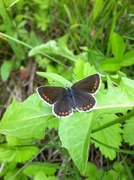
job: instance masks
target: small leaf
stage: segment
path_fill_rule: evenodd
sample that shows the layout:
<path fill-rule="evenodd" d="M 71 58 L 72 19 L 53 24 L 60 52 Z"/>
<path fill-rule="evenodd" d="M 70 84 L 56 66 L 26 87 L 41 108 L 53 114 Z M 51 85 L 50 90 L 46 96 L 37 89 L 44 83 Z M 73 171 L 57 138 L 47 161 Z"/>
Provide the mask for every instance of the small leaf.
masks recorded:
<path fill-rule="evenodd" d="M 132 51 L 127 52 L 123 57 L 121 65 L 124 66 L 130 66 L 134 64 L 134 50 L 130 50 Z"/>
<path fill-rule="evenodd" d="M 115 33 L 114 32 L 111 36 L 111 40 L 112 50 L 112 54 L 113 52 L 115 59 L 116 57 L 117 62 L 121 62 L 122 61 L 122 57 L 125 51 L 126 47 L 125 43 L 124 43 L 123 39 L 119 34 Z"/>
<path fill-rule="evenodd" d="M 1 77 L 3 81 L 6 81 L 9 77 L 13 67 L 13 61 L 4 61 L 4 62 L 1 67 Z"/>
<path fill-rule="evenodd" d="M 71 83 L 61 76 L 57 74 L 53 73 L 39 72 L 37 72 L 37 74 L 48 79 L 48 82 L 52 85 L 66 87 L 66 85 L 72 86 L 71 85 L 73 84 Z"/>
<path fill-rule="evenodd" d="M 14 153 L 17 153 L 13 150 L 14 149 L 9 146 L 5 144 L 1 144 L 3 145 L 0 145 L 0 162 L 12 162 L 13 161 L 16 154 Z"/>
<path fill-rule="evenodd" d="M 90 177 L 91 180 L 95 180 L 100 179 L 100 177 L 104 174 L 103 170 L 98 169 L 95 165 L 96 164 L 90 163 L 88 163 L 86 169 L 86 171 L 84 175 L 85 176 L 89 178 L 85 180 L 88 180 Z"/>
<path fill-rule="evenodd" d="M 9 146 L 5 144 L 4 144 L 0 146 L 0 161 L 5 162 L 13 162 L 11 161 L 20 162 L 24 162 L 30 159 L 34 155 L 38 152 L 38 148 L 36 147 L 31 146 L 27 147 L 15 147 Z"/>
<path fill-rule="evenodd" d="M 118 61 L 114 58 L 109 58 L 105 59 L 101 64 L 101 67 L 103 70 L 112 72 L 113 71 L 117 71 L 121 68 L 121 64 L 117 62 Z"/>
<path fill-rule="evenodd" d="M 74 77 L 75 81 L 77 81 L 85 77 L 94 73 L 96 73 L 96 70 L 93 65 L 92 68 L 90 64 L 91 63 L 85 62 L 81 59 L 78 59 L 76 63 L 75 64 L 74 73 Z"/>
<path fill-rule="evenodd" d="M 34 176 L 30 176 L 31 178 L 35 180 L 39 180 L 44 179 L 45 180 L 49 180 L 49 176 L 48 178 L 47 176 L 44 172 L 43 170 L 38 170 Z M 30 174 L 26 175 L 29 176 L 29 175 Z"/>
<path fill-rule="evenodd" d="M 56 164 L 48 163 L 44 162 L 44 163 L 37 162 L 33 162 L 28 165 L 26 167 L 23 172 L 27 175 L 30 176 L 35 176 L 39 171 L 43 171 L 46 175 L 53 175 L 59 167 L 59 165 L 55 163 Z"/>
<path fill-rule="evenodd" d="M 33 146 L 28 146 L 26 147 L 17 147 L 14 149 L 15 153 L 14 161 L 17 162 L 22 163 L 20 162 L 25 162 L 30 159 L 36 154 L 37 154 L 38 150 L 38 148 Z"/>
<path fill-rule="evenodd" d="M 130 144 L 130 145 L 134 145 L 134 117 L 132 117 L 128 120 L 127 120 L 123 127 L 124 127 L 124 130 L 123 137 L 125 141 L 126 142 Z"/>

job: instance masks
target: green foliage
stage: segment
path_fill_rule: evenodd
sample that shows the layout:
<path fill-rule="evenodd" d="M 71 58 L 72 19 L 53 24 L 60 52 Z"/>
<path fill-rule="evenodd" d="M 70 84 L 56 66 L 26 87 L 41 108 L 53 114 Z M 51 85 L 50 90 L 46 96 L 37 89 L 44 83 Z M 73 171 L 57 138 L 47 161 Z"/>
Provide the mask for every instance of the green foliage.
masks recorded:
<path fill-rule="evenodd" d="M 34 94 L 28 98 L 25 102 L 21 103 L 21 104 L 13 100 L 12 104 L 10 105 L 7 111 L 7 113 L 5 113 L 3 117 L 4 121 L 2 122 L 5 122 L 1 124 L 2 129 L 1 133 L 5 131 L 6 131 L 9 136 L 13 136 L 21 138 L 29 138 L 33 137 L 38 138 L 43 138 L 44 136 L 45 126 L 44 126 L 49 117 L 49 115 L 51 116 L 52 114 L 50 109 L 47 105 L 44 112 L 43 110 L 42 112 L 42 103 L 38 97 L 37 94 Z M 33 109 L 33 104 L 35 104 L 35 106 Z M 9 125 L 8 126 L 8 121 L 11 124 Z M 39 124 L 40 128 L 38 126 Z M 45 115 L 46 117 L 43 116 Z M 9 120 L 10 118 L 10 122 Z M 40 122 L 39 120 L 40 118 Z M 35 132 L 36 130 L 36 134 Z"/>
<path fill-rule="evenodd" d="M 122 141 L 121 137 L 121 133 L 124 132 L 125 134 L 125 127 L 122 131 L 118 122 L 114 123 L 113 126 L 107 127 L 107 128 L 91 134 L 93 128 L 97 128 L 102 126 L 107 123 L 112 121 L 118 117 L 114 113 L 121 113 L 126 114 L 126 111 L 132 109 L 134 100 L 131 95 L 134 90 L 134 82 L 126 78 L 122 78 L 120 83 L 118 87 L 113 86 L 110 79 L 108 77 L 108 89 L 106 93 L 103 88 L 98 92 L 96 96 L 98 101 L 98 104 L 95 110 L 89 113 L 83 113 L 75 112 L 70 118 L 60 119 L 53 117 L 51 107 L 42 102 L 36 94 L 30 96 L 26 101 L 22 103 L 18 103 L 14 100 L 4 115 L 1 123 L 0 124 L 0 132 L 8 136 L 13 136 L 19 138 L 36 138 L 40 139 L 44 137 L 45 129 L 47 127 L 49 127 L 47 123 L 51 118 L 56 120 L 53 125 L 53 121 L 50 123 L 51 127 L 57 127 L 56 122 L 60 124 L 58 130 L 60 139 L 62 143 L 62 147 L 67 149 L 75 165 L 83 175 L 84 175 L 87 164 L 89 146 L 90 142 L 90 137 L 93 137 L 103 143 L 111 146 L 118 149 Z M 92 142 L 95 143 L 95 147 L 99 147 L 102 154 L 107 158 L 112 160 L 116 158 L 116 154 L 115 150 L 105 147 L 101 145 L 96 142 Z M 37 73 L 47 78 L 50 82 L 54 82 L 54 85 L 58 85 L 59 82 L 64 84 L 66 87 L 66 81 L 62 78 L 57 78 L 56 75 L 51 74 L 47 73 Z M 56 82 L 55 79 L 59 79 Z M 34 107 L 31 105 L 34 104 Z"/>
<path fill-rule="evenodd" d="M 116 33 L 113 33 L 111 36 L 111 48 L 113 56 L 114 57 L 108 58 L 106 58 L 101 64 L 102 69 L 106 71 L 116 71 L 120 70 L 122 66 L 132 66 L 130 65 L 134 64 L 134 60 L 133 56 L 134 52 L 133 50 L 130 51 L 125 53 L 126 48 L 126 44 L 124 43 L 123 38 Z M 110 64 L 110 69 L 109 67 Z"/>
<path fill-rule="evenodd" d="M 105 144 L 111 146 L 115 148 L 119 148 L 119 147 L 121 144 L 122 139 L 121 136 L 122 131 L 120 127 L 120 123 L 116 124 L 108 128 L 106 128 L 93 134 L 92 137 Z M 98 146 L 100 150 L 104 156 L 112 160 L 115 159 L 116 155 L 116 154 L 115 150 L 113 150 L 109 148 L 109 151 L 108 148 L 103 146 L 103 145 L 98 144 L 97 142 L 93 142 L 95 143 L 95 147 L 98 148 Z M 107 114 L 103 115 L 103 118 L 95 124 L 94 128 L 97 128 L 102 126 L 107 123 L 112 121 L 117 118 L 114 114 L 111 114 L 110 116 Z"/>
<path fill-rule="evenodd" d="M 29 54 L 31 56 L 35 55 L 40 52 L 40 53 L 44 53 L 49 55 L 50 54 L 54 56 L 56 55 L 60 56 L 64 58 L 67 58 L 68 60 L 75 61 L 75 57 L 73 53 L 69 50 L 67 46 L 67 42 L 68 36 L 65 36 L 59 39 L 58 40 L 57 42 L 53 40 L 51 40 L 45 44 L 40 45 L 32 49 Z"/>
<path fill-rule="evenodd" d="M 6 81 L 9 77 L 13 67 L 13 61 L 4 61 L 4 62 L 1 67 L 1 77 L 3 81 Z"/>
<path fill-rule="evenodd" d="M 125 169 L 123 167 L 119 162 L 115 162 L 113 166 L 113 170 L 109 170 L 106 174 L 103 170 L 98 170 L 96 166 L 94 164 L 90 163 L 88 163 L 85 175 L 87 177 L 86 180 L 94 180 L 98 179 L 97 180 L 101 178 L 105 180 L 110 179 L 114 180 L 119 179 L 125 180 L 127 177 L 126 172 L 125 174 Z"/>
<path fill-rule="evenodd" d="M 23 172 L 28 176 L 31 178 L 43 179 L 50 179 L 50 176 L 52 180 L 59 180 L 56 177 L 52 176 L 56 171 L 58 167 L 58 164 L 45 163 L 41 163 L 35 162 L 34 163 L 30 163 L 25 169 Z M 48 175 L 48 178 L 47 177 Z"/>
<path fill-rule="evenodd" d="M 134 98 L 133 94 L 134 90 L 134 80 L 130 78 L 134 75 L 133 70 L 134 61 L 133 38 L 133 11 L 134 7 L 130 0 L 122 1 L 111 0 L 81 1 L 77 0 L 72 2 L 65 0 L 61 1 L 57 0 L 11 1 L 4 1 L 0 0 L 0 9 L 1 13 L 0 22 L 1 54 L 0 65 L 0 73 L 2 81 L 6 81 L 10 78 L 12 71 L 17 72 L 21 65 L 27 66 L 30 58 L 38 65 L 37 70 L 37 75 L 47 79 L 49 85 L 65 87 L 93 73 L 99 72 L 101 76 L 101 88 L 95 96 L 97 100 L 97 106 L 90 112 L 86 113 L 74 112 L 72 116 L 62 119 L 55 117 L 52 112 L 52 107 L 43 102 L 36 93 L 31 95 L 24 101 L 20 103 L 13 99 L 12 103 L 9 105 L 0 122 L 0 143 L 0 156 L 1 170 L 0 177 L 7 180 L 34 179 L 56 179 L 60 176 L 61 179 L 79 179 L 83 178 L 93 180 L 104 179 L 133 179 L 133 161 L 131 157 L 134 153 L 131 149 L 134 144 L 133 134 L 134 124 Z M 101 157 L 108 161 L 104 165 L 103 170 L 98 168 L 95 164 L 90 162 L 92 158 L 90 152 L 92 145 L 96 153 L 99 150 Z M 63 161 L 59 163 L 51 162 L 49 158 L 55 155 L 57 151 L 59 152 L 58 159 L 60 156 Z M 41 156 L 45 162 L 38 162 Z M 0 92 L 6 91 L 3 87 Z M 130 155 L 124 158 L 124 154 Z M 53 148 L 56 152 L 52 153 Z"/>
<path fill-rule="evenodd" d="M 133 135 L 134 123 L 134 117 L 132 117 L 127 121 L 126 122 L 123 127 L 124 127 L 124 132 L 123 137 L 125 142 L 130 143 L 128 144 L 133 145 L 134 143 Z"/>

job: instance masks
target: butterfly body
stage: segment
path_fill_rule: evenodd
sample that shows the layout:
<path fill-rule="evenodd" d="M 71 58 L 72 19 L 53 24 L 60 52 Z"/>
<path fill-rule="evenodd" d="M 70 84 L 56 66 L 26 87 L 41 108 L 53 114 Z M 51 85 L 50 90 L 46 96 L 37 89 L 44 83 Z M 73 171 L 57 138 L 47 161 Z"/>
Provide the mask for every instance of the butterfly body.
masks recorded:
<path fill-rule="evenodd" d="M 90 111 L 96 104 L 96 100 L 94 96 L 92 95 L 94 94 L 98 91 L 100 84 L 100 78 L 99 74 L 94 74 L 92 75 L 87 77 L 79 81 L 70 87 L 62 88 L 64 87 L 46 86 L 41 86 L 37 88 L 37 91 L 39 95 L 41 98 L 42 99 L 50 105 L 53 105 L 53 112 L 56 116 L 61 117 L 65 117 L 69 116 L 76 110 L 81 111 L 79 112 Z"/>
<path fill-rule="evenodd" d="M 76 106 L 75 97 L 74 98 L 75 92 L 73 91 L 74 90 L 69 87 L 67 87 L 66 90 L 66 98 L 68 98 L 68 102 L 71 109 L 76 110 Z"/>

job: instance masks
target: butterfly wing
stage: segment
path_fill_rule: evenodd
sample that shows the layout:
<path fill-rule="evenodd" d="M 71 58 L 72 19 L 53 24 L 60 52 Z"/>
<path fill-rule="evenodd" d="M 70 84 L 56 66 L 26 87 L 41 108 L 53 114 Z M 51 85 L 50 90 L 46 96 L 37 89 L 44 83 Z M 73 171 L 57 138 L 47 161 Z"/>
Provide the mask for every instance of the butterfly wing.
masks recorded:
<path fill-rule="evenodd" d="M 99 88 L 100 84 L 100 75 L 98 74 L 94 74 L 92 75 L 87 77 L 81 80 L 76 83 L 71 87 L 72 89 L 78 91 L 76 90 L 83 92 L 94 94 L 96 93 Z"/>
<path fill-rule="evenodd" d="M 82 112 L 85 111 L 89 111 L 94 108 L 96 104 L 96 100 L 94 96 L 92 94 L 88 93 L 79 92 L 75 92 L 74 95 L 75 102 L 76 108 L 77 110 Z"/>
<path fill-rule="evenodd" d="M 72 108 L 69 102 L 69 98 L 67 94 L 66 93 L 60 97 L 54 105 L 53 108 L 53 112 L 56 116 L 61 117 L 65 117 L 70 116 L 73 112 Z"/>
<path fill-rule="evenodd" d="M 47 103 L 51 105 L 55 103 L 66 91 L 65 88 L 52 86 L 41 86 L 36 89 L 36 90 L 39 95 L 40 96 L 42 100 L 46 101 Z"/>

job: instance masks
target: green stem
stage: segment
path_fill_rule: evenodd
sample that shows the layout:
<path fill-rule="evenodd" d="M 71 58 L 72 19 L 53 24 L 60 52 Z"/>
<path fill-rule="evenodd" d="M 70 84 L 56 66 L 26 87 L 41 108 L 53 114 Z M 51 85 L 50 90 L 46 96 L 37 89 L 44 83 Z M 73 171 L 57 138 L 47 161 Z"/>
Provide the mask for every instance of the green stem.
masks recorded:
<path fill-rule="evenodd" d="M 118 118 L 110 122 L 105 124 L 98 128 L 93 129 L 92 132 L 93 133 L 94 133 L 101 130 L 109 127 L 114 125 L 118 123 L 121 123 L 127 120 L 131 117 L 134 116 L 134 107 L 130 112 L 125 115 Z"/>

